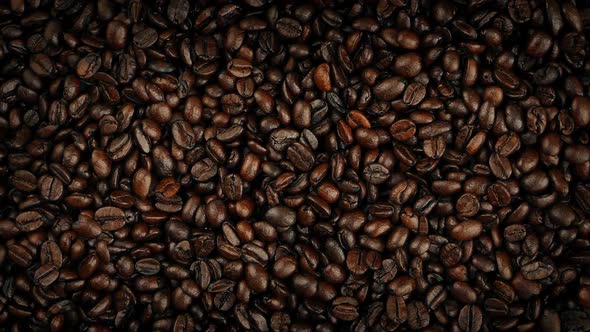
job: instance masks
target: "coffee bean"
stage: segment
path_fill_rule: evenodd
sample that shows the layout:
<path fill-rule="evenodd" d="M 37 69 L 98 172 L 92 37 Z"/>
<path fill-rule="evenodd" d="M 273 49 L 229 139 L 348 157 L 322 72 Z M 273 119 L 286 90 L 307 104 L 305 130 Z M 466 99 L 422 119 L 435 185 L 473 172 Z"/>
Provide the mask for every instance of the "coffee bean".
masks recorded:
<path fill-rule="evenodd" d="M 554 271 L 553 267 L 542 262 L 533 262 L 523 266 L 521 271 L 524 278 L 528 280 L 538 280 L 543 279 L 547 277 Z"/>
<path fill-rule="evenodd" d="M 24 232 L 31 232 L 36 230 L 43 226 L 44 222 L 44 217 L 37 211 L 26 211 L 21 213 L 17 215 L 16 220 L 16 224 L 19 229 Z"/>
<path fill-rule="evenodd" d="M 400 77 L 395 77 L 389 78 L 377 84 L 373 89 L 373 93 L 377 99 L 386 101 L 390 101 L 395 99 L 405 90 L 406 86 L 406 82 Z"/>
<path fill-rule="evenodd" d="M 390 132 L 393 138 L 397 140 L 404 141 L 408 140 L 414 137 L 416 130 L 416 125 L 409 120 L 404 119 L 396 122 L 392 124 L 390 128 Z"/>
<path fill-rule="evenodd" d="M 260 265 L 255 263 L 251 263 L 246 266 L 245 272 L 246 282 L 249 288 L 253 291 L 258 293 L 262 293 L 267 289 L 268 285 L 268 275 L 265 269 Z"/>
<path fill-rule="evenodd" d="M 364 177 L 369 183 L 374 184 L 380 184 L 386 181 L 389 177 L 389 170 L 383 166 L 379 164 L 371 164 L 366 167 L 363 172 Z"/>
<path fill-rule="evenodd" d="M 479 236 L 483 230 L 482 223 L 478 220 L 467 220 L 460 223 L 454 227 L 451 231 L 451 236 L 456 239 L 462 241 L 470 240 L 474 238 Z"/>
<path fill-rule="evenodd" d="M 167 16 L 169 20 L 176 24 L 182 24 L 188 16 L 190 5 L 189 1 L 185 0 L 172 0 L 168 5 L 167 12 Z"/>
<path fill-rule="evenodd" d="M 363 252 L 357 249 L 358 250 L 350 250 L 346 258 L 346 266 L 353 274 L 360 275 L 364 274 L 368 269 L 368 265 L 366 264 L 366 260 Z"/>
<path fill-rule="evenodd" d="M 341 297 L 343 298 L 338 298 L 333 301 L 332 308 L 332 314 L 335 317 L 344 321 L 352 321 L 359 317 L 358 308 L 358 302 L 353 298 L 345 298 Z"/>
<path fill-rule="evenodd" d="M 488 199 L 492 205 L 497 206 L 505 206 L 509 204 L 511 199 L 510 193 L 504 184 L 500 183 L 495 183 L 488 187 L 487 192 Z"/>
<path fill-rule="evenodd" d="M 443 286 L 439 285 L 433 287 L 427 292 L 426 297 L 426 304 L 430 309 L 435 310 L 441 306 L 444 303 L 448 296 L 446 291 Z"/>
<path fill-rule="evenodd" d="M 418 329 L 426 327 L 430 324 L 430 315 L 423 303 L 414 301 L 407 304 L 408 316 L 408 325 L 413 329 Z"/>
<path fill-rule="evenodd" d="M 18 190 L 25 192 L 34 192 L 37 188 L 37 180 L 34 174 L 28 171 L 24 170 L 18 170 L 11 176 L 10 180 L 13 186 Z"/>
<path fill-rule="evenodd" d="M 414 52 L 410 52 L 397 56 L 394 61 L 393 67 L 393 71 L 397 74 L 403 76 L 401 77 L 409 78 L 417 76 L 422 70 L 422 63 L 420 55 Z"/>
<path fill-rule="evenodd" d="M 156 275 L 160 270 L 161 266 L 159 261 L 155 259 L 151 258 L 145 258 L 138 260 L 135 264 L 135 268 L 137 272 L 143 275 Z"/>
<path fill-rule="evenodd" d="M 426 96 L 426 87 L 422 84 L 417 82 L 413 82 L 408 85 L 404 92 L 403 97 L 403 101 L 409 106 L 414 106 L 418 105 L 422 101 L 423 101 Z"/>
<path fill-rule="evenodd" d="M 124 211 L 117 207 L 105 206 L 95 211 L 94 216 L 95 220 L 102 225 L 102 229 L 106 231 L 115 231 L 125 226 L 126 221 L 126 217 Z"/>
<path fill-rule="evenodd" d="M 441 250 L 440 254 L 442 262 L 447 266 L 454 266 L 454 265 L 458 264 L 462 257 L 462 252 L 461 248 L 457 245 L 453 243 L 447 243 Z"/>
<path fill-rule="evenodd" d="M 50 264 L 44 264 L 37 269 L 34 274 L 34 282 L 42 287 L 47 287 L 57 280 L 59 276 L 59 272 L 55 266 Z"/>
<path fill-rule="evenodd" d="M 505 180 L 509 179 L 512 175 L 513 171 L 512 166 L 508 158 L 500 155 L 500 154 L 495 153 L 490 156 L 489 165 L 490 169 L 494 176 L 500 179 Z"/>
<path fill-rule="evenodd" d="M 325 63 L 320 65 L 314 70 L 313 79 L 315 84 L 320 90 L 328 92 L 332 90 L 332 86 L 330 76 L 330 68 L 328 64 Z"/>
<path fill-rule="evenodd" d="M 13 262 L 22 267 L 28 267 L 31 263 L 33 259 L 33 256 L 29 250 L 25 247 L 19 244 L 12 244 L 7 246 L 8 252 L 8 256 Z"/>
<path fill-rule="evenodd" d="M 280 18 L 276 23 L 276 30 L 282 37 L 290 39 L 298 38 L 302 33 L 303 29 L 300 23 L 296 20 L 288 17 Z"/>
<path fill-rule="evenodd" d="M 55 201 L 60 200 L 64 193 L 64 187 L 62 182 L 57 178 L 50 175 L 45 175 L 40 177 L 38 181 L 38 187 L 43 197 L 49 200 Z"/>
<path fill-rule="evenodd" d="M 98 71 L 101 67 L 102 63 L 100 56 L 96 54 L 92 53 L 86 56 L 79 61 L 76 68 L 76 73 L 80 78 L 87 79 L 93 77 Z"/>
<path fill-rule="evenodd" d="M 504 237 L 507 241 L 511 242 L 515 242 L 523 240 L 526 236 L 527 232 L 525 227 L 524 226 L 519 224 L 514 224 L 516 225 L 511 225 L 506 227 L 504 230 Z"/>
<path fill-rule="evenodd" d="M 139 48 L 148 48 L 152 46 L 152 45 L 156 43 L 158 37 L 158 33 L 155 29 L 151 28 L 146 28 L 144 29 L 139 31 L 134 35 L 133 40 L 133 44 Z"/>
<path fill-rule="evenodd" d="M 47 264 L 55 266 L 58 268 L 62 266 L 63 260 L 63 256 L 61 250 L 56 242 L 49 240 L 43 243 L 40 249 L 40 259 L 42 266 Z"/>
<path fill-rule="evenodd" d="M 191 149 L 194 147 L 196 140 L 195 134 L 187 121 L 176 121 L 172 126 L 171 132 L 175 142 L 181 147 L 185 149 Z"/>
<path fill-rule="evenodd" d="M 402 297 L 396 296 L 389 296 L 386 303 L 386 311 L 387 317 L 397 324 L 401 324 L 407 321 L 408 317 L 408 312 L 405 301 Z"/>
<path fill-rule="evenodd" d="M 480 208 L 480 203 L 476 196 L 468 193 L 462 195 L 457 201 L 456 205 L 456 209 L 459 214 L 464 217 L 471 217 L 475 216 L 478 212 Z"/>
<path fill-rule="evenodd" d="M 481 309 L 475 305 L 465 305 L 461 310 L 459 314 L 458 320 L 458 324 L 461 330 L 468 332 L 475 332 L 480 330 L 482 326 L 483 320 Z"/>
<path fill-rule="evenodd" d="M 311 169 L 315 163 L 315 159 L 311 150 L 307 147 L 299 142 L 295 142 L 294 144 L 290 146 L 287 150 L 287 154 L 290 160 L 296 168 L 302 171 L 307 171 Z"/>

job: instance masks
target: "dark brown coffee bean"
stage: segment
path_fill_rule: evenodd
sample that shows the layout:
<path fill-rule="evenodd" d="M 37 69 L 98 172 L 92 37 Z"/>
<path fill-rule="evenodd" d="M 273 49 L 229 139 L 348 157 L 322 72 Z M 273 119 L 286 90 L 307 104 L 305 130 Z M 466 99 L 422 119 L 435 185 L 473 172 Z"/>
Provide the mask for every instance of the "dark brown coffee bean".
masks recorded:
<path fill-rule="evenodd" d="M 368 267 L 364 255 L 362 251 L 358 249 L 352 249 L 348 254 L 346 260 L 346 265 L 349 270 L 354 274 L 361 275 L 368 271 Z"/>
<path fill-rule="evenodd" d="M 174 322 L 174 324 L 172 328 L 174 332 L 177 332 L 190 331 L 195 329 L 195 323 L 193 318 L 187 313 L 183 314 L 181 314 L 177 316 Z"/>
<path fill-rule="evenodd" d="M 547 277 L 552 273 L 553 273 L 554 269 L 551 265 L 546 264 L 542 262 L 533 262 L 523 266 L 521 270 L 524 278 L 528 280 L 538 280 L 543 279 Z"/>
<path fill-rule="evenodd" d="M 42 196 L 49 200 L 55 201 L 61 199 L 64 193 L 64 186 L 62 182 L 57 178 L 50 175 L 45 175 L 40 177 L 38 182 L 38 186 Z"/>
<path fill-rule="evenodd" d="M 21 213 L 16 216 L 16 224 L 19 229 L 24 232 L 31 232 L 36 230 L 43 226 L 44 222 L 44 217 L 37 211 L 26 211 Z"/>
<path fill-rule="evenodd" d="M 411 78 L 417 76 L 421 72 L 422 68 L 422 61 L 420 56 L 416 53 L 410 52 L 397 56 L 394 61 L 393 66 L 393 72 L 406 78 Z"/>
<path fill-rule="evenodd" d="M 229 62 L 227 66 L 227 70 L 234 76 L 240 78 L 249 77 L 252 73 L 252 64 L 246 60 L 245 59 L 241 59 L 237 58 L 239 59 L 233 59 Z"/>
<path fill-rule="evenodd" d="M 59 272 L 56 266 L 49 264 L 44 264 L 37 269 L 34 274 L 34 282 L 42 287 L 47 287 L 57 280 L 59 276 Z"/>
<path fill-rule="evenodd" d="M 145 258 L 138 260 L 135 264 L 135 268 L 137 272 L 143 275 L 154 275 L 158 274 L 161 268 L 160 262 L 158 260 L 151 258 Z"/>
<path fill-rule="evenodd" d="M 104 150 L 92 150 L 91 161 L 92 167 L 96 175 L 100 178 L 106 178 L 111 175 L 112 165 L 111 161 L 107 154 Z"/>
<path fill-rule="evenodd" d="M 58 268 L 62 266 L 63 260 L 63 256 L 61 250 L 56 242 L 49 240 L 44 242 L 40 249 L 40 260 L 43 265 L 49 264 L 57 267 Z"/>
<path fill-rule="evenodd" d="M 115 231 L 125 226 L 126 222 L 126 217 L 124 211 L 117 207 L 109 206 L 105 206 L 95 211 L 94 216 L 95 220 L 102 225 L 102 229 L 106 231 Z"/>
<path fill-rule="evenodd" d="M 364 177 L 369 183 L 374 184 L 380 184 L 388 180 L 390 174 L 388 169 L 383 166 L 379 164 L 372 164 L 364 168 L 363 174 Z"/>
<path fill-rule="evenodd" d="M 426 87 L 422 84 L 417 82 L 413 82 L 408 85 L 404 92 L 403 99 L 404 103 L 410 106 L 415 106 L 419 104 L 425 97 L 427 92 Z"/>
<path fill-rule="evenodd" d="M 396 122 L 392 124 L 390 128 L 390 132 L 393 138 L 400 141 L 405 141 L 413 138 L 416 132 L 416 125 L 409 120 L 404 119 Z"/>
<path fill-rule="evenodd" d="M 453 243 L 447 243 L 441 250 L 440 254 L 442 262 L 447 266 L 454 266 L 454 265 L 458 264 L 462 257 L 462 252 L 461 248 L 457 245 Z"/>
<path fill-rule="evenodd" d="M 373 93 L 376 98 L 382 100 L 386 101 L 390 101 L 395 99 L 405 90 L 406 86 L 406 82 L 400 77 L 393 77 L 385 80 L 377 84 L 373 89 Z"/>
<path fill-rule="evenodd" d="M 311 169 L 314 165 L 315 159 L 311 150 L 306 146 L 298 142 L 296 142 L 287 149 L 287 154 L 290 160 L 296 168 L 302 171 L 307 171 Z"/>
<path fill-rule="evenodd" d="M 407 304 L 408 316 L 408 325 L 413 329 L 418 329 L 426 327 L 430 324 L 430 315 L 423 303 L 414 301 Z"/>
<path fill-rule="evenodd" d="M 139 31 L 134 35 L 133 40 L 133 44 L 139 48 L 148 48 L 152 46 L 152 45 L 156 43 L 158 37 L 158 33 L 155 29 L 151 28 L 146 28 L 144 29 Z"/>
<path fill-rule="evenodd" d="M 18 190 L 25 192 L 32 192 L 36 190 L 37 186 L 37 180 L 34 174 L 28 171 L 24 170 L 18 170 L 13 173 L 10 179 L 13 186 Z"/>
<path fill-rule="evenodd" d="M 496 153 L 495 153 L 490 156 L 489 161 L 489 165 L 490 169 L 494 176 L 500 179 L 505 180 L 509 179 L 512 175 L 513 171 L 512 166 L 509 159 L 506 157 Z"/>
<path fill-rule="evenodd" d="M 525 227 L 524 226 L 519 224 L 514 224 L 516 225 L 511 225 L 505 228 L 504 231 L 504 237 L 507 241 L 511 242 L 515 242 L 523 240 L 526 236 L 527 232 Z"/>
<path fill-rule="evenodd" d="M 333 316 L 341 320 L 346 321 L 353 321 L 359 317 L 358 306 L 358 301 L 351 297 L 339 297 L 334 300 L 332 304 L 332 308 L 331 312 Z"/>
<path fill-rule="evenodd" d="M 405 301 L 402 297 L 396 296 L 388 296 L 386 304 L 386 311 L 387 317 L 397 324 L 401 324 L 407 321 L 408 317 L 408 312 Z"/>
<path fill-rule="evenodd" d="M 328 92 L 332 90 L 332 85 L 330 77 L 330 68 L 328 64 L 325 63 L 318 66 L 314 71 L 313 75 L 313 79 L 315 84 L 320 90 Z"/>
<path fill-rule="evenodd" d="M 172 135 L 176 144 L 185 149 L 192 149 L 196 142 L 196 137 L 193 130 L 187 121 L 175 121 L 172 126 Z"/>
<path fill-rule="evenodd" d="M 279 34 L 280 35 L 285 38 L 291 39 L 298 38 L 302 34 L 303 30 L 301 24 L 297 20 L 290 18 L 285 17 L 280 19 L 276 23 L 276 29 Z"/>
<path fill-rule="evenodd" d="M 426 294 L 426 304 L 430 309 L 435 310 L 441 306 L 445 301 L 447 298 L 447 292 L 444 288 L 443 286 L 437 285 L 428 290 Z"/>
<path fill-rule="evenodd" d="M 79 61 L 76 68 L 76 73 L 79 77 L 84 79 L 88 79 L 92 77 L 97 73 L 100 68 L 102 64 L 101 58 L 98 54 L 91 53 L 86 56 Z"/>
<path fill-rule="evenodd" d="M 172 0 L 168 5 L 167 12 L 167 16 L 169 20 L 176 24 L 182 24 L 188 16 L 189 12 L 190 5 L 189 1 L 185 0 Z"/>
<path fill-rule="evenodd" d="M 459 214 L 464 217 L 472 217 L 477 214 L 480 208 L 480 203 L 477 197 L 471 194 L 467 193 L 462 195 L 457 201 L 456 205 L 456 209 Z"/>
<path fill-rule="evenodd" d="M 483 230 L 482 223 L 478 220 L 467 220 L 460 223 L 454 227 L 451 231 L 451 236 L 456 239 L 462 241 L 470 240 L 477 237 L 481 234 Z"/>
<path fill-rule="evenodd" d="M 506 186 L 500 183 L 495 183 L 488 187 L 487 190 L 488 201 L 495 206 L 505 206 L 509 204 L 511 199 L 511 195 Z"/>
<path fill-rule="evenodd" d="M 468 332 L 475 332 L 480 330 L 483 323 L 483 319 L 481 310 L 478 306 L 472 305 L 465 305 L 461 310 L 459 314 L 458 320 L 458 324 L 461 330 Z"/>
<path fill-rule="evenodd" d="M 268 222 L 277 227 L 290 227 L 296 223 L 296 215 L 295 211 L 287 207 L 283 206 L 278 206 L 270 209 L 265 213 L 265 218 Z"/>
<path fill-rule="evenodd" d="M 268 274 L 264 268 L 260 265 L 256 263 L 251 263 L 246 266 L 245 272 L 246 282 L 249 288 L 253 291 L 259 293 L 266 291 L 269 281 Z"/>
<path fill-rule="evenodd" d="M 106 33 L 106 40 L 109 45 L 110 46 L 115 49 L 122 49 L 127 45 L 128 39 L 127 25 L 123 22 L 117 20 L 113 20 L 108 23 Z"/>

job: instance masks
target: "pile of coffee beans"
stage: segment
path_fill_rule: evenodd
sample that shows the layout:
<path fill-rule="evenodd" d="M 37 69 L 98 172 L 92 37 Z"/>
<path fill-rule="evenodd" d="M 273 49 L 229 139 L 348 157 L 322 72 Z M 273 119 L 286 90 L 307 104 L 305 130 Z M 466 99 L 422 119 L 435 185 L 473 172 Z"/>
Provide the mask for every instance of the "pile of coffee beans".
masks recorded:
<path fill-rule="evenodd" d="M 590 29 L 590 11 L 572 0 L 316 0 L 312 1 L 102 0 L 13 0 L 0 2 L 0 331 L 410 331 L 590 331 L 590 66 L 587 34 Z"/>

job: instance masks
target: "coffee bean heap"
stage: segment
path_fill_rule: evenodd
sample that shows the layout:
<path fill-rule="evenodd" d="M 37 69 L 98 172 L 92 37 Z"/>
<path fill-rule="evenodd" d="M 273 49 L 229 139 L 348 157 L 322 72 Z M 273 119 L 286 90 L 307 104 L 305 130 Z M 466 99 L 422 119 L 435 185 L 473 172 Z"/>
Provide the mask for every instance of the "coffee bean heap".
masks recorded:
<path fill-rule="evenodd" d="M 590 23 L 590 11 L 570 0 L 439 0 L 317 1 L 62 0 L 13 0 L 0 3 L 0 331 L 412 331 L 589 331 L 590 322 L 590 236 L 590 66 L 586 36 Z"/>

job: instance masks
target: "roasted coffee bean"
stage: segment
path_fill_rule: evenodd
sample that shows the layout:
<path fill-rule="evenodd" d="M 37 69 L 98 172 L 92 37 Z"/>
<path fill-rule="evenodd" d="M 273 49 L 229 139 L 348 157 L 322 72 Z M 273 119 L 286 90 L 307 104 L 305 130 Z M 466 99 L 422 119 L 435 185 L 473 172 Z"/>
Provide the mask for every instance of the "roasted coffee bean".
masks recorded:
<path fill-rule="evenodd" d="M 466 220 L 456 225 L 451 231 L 451 235 L 455 240 L 463 241 L 470 240 L 477 237 L 482 233 L 483 229 L 481 221 L 477 220 Z"/>
<path fill-rule="evenodd" d="M 389 78 L 377 84 L 373 89 L 373 93 L 377 99 L 386 101 L 390 101 L 396 99 L 404 91 L 406 87 L 406 83 L 402 77 L 395 77 Z"/>
<path fill-rule="evenodd" d="M 79 61 L 76 68 L 76 73 L 79 77 L 84 79 L 88 79 L 92 77 L 97 73 L 100 68 L 102 64 L 101 58 L 98 54 L 92 53 L 86 56 Z"/>
<path fill-rule="evenodd" d="M 37 188 L 37 180 L 34 174 L 26 170 L 18 170 L 13 173 L 10 179 L 11 184 L 18 190 L 24 192 L 34 192 Z"/>
<path fill-rule="evenodd" d="M 44 217 L 37 211 L 26 211 L 21 213 L 16 216 L 16 224 L 19 229 L 24 232 L 31 232 L 43 226 L 44 222 Z"/>
<path fill-rule="evenodd" d="M 553 273 L 554 269 L 551 265 L 546 264 L 542 262 L 533 262 L 523 266 L 521 270 L 523 277 L 528 280 L 538 280 L 543 279 L 547 277 L 552 273 Z"/>
<path fill-rule="evenodd" d="M 48 240 L 43 243 L 40 249 L 40 262 L 44 265 L 49 264 L 57 267 L 58 268 L 62 266 L 63 260 L 63 255 L 59 246 L 55 241 Z"/>
<path fill-rule="evenodd" d="M 160 271 L 161 267 L 160 263 L 158 260 L 151 258 L 145 258 L 138 260 L 135 264 L 135 270 L 139 273 L 143 275 L 155 275 Z"/>
<path fill-rule="evenodd" d="M 37 185 L 42 196 L 46 199 L 53 201 L 57 201 L 63 196 L 64 192 L 64 186 L 62 182 L 58 178 L 51 175 L 44 175 L 40 177 Z"/>
<path fill-rule="evenodd" d="M 49 264 L 44 264 L 37 269 L 34 274 L 34 283 L 42 287 L 47 287 L 57 280 L 59 276 L 59 272 L 56 266 Z"/>
<path fill-rule="evenodd" d="M 374 184 L 380 184 L 386 181 L 389 177 L 389 170 L 383 166 L 379 164 L 371 164 L 366 167 L 363 172 L 363 176 L 369 183 Z"/>
<path fill-rule="evenodd" d="M 288 17 L 280 18 L 276 23 L 276 29 L 279 35 L 285 38 L 292 39 L 297 38 L 303 33 L 303 28 L 300 23 L 296 20 Z"/>
<path fill-rule="evenodd" d="M 265 215 L 265 219 L 271 224 L 277 227 L 289 227 L 295 224 L 297 220 L 296 212 L 290 208 L 283 206 L 279 206 L 271 208 L 267 211 Z"/>
<path fill-rule="evenodd" d="M 334 317 L 343 321 L 353 321 L 359 317 L 358 306 L 358 301 L 351 297 L 341 297 L 335 299 L 332 304 L 332 308 L 331 312 Z"/>
<path fill-rule="evenodd" d="M 420 329 L 425 327 L 430 324 L 430 315 L 428 311 L 422 302 L 418 302 L 414 301 L 415 302 L 411 302 L 407 305 L 408 315 L 408 325 L 413 329 Z"/>
<path fill-rule="evenodd" d="M 287 155 L 289 159 L 293 164 L 296 168 L 302 171 L 307 171 L 311 169 L 315 163 L 315 159 L 313 154 L 311 150 L 306 146 L 298 142 L 296 142 L 287 149 Z"/>
<path fill-rule="evenodd" d="M 126 222 L 126 216 L 123 210 L 117 207 L 108 206 L 97 209 L 94 214 L 94 219 L 102 225 L 102 229 L 106 231 L 115 231 L 124 227 Z"/>
<path fill-rule="evenodd" d="M 405 301 L 402 297 L 398 296 L 389 296 L 386 303 L 386 311 L 387 317 L 397 324 L 401 324 L 407 321 L 408 317 L 408 312 Z"/>
<path fill-rule="evenodd" d="M 443 305 L 448 296 L 446 291 L 443 286 L 439 285 L 433 287 L 429 290 L 428 291 L 426 295 L 426 304 L 430 309 L 435 310 L 441 306 L 442 305 Z"/>
<path fill-rule="evenodd" d="M 480 330 L 482 326 L 483 320 L 481 309 L 475 305 L 465 305 L 461 310 L 458 317 L 458 324 L 461 330 L 468 332 L 475 332 Z"/>
<path fill-rule="evenodd" d="M 392 124 L 390 128 L 390 132 L 393 138 L 400 141 L 405 141 L 413 138 L 416 133 L 416 125 L 412 121 L 404 119 L 405 120 L 400 120 Z"/>

